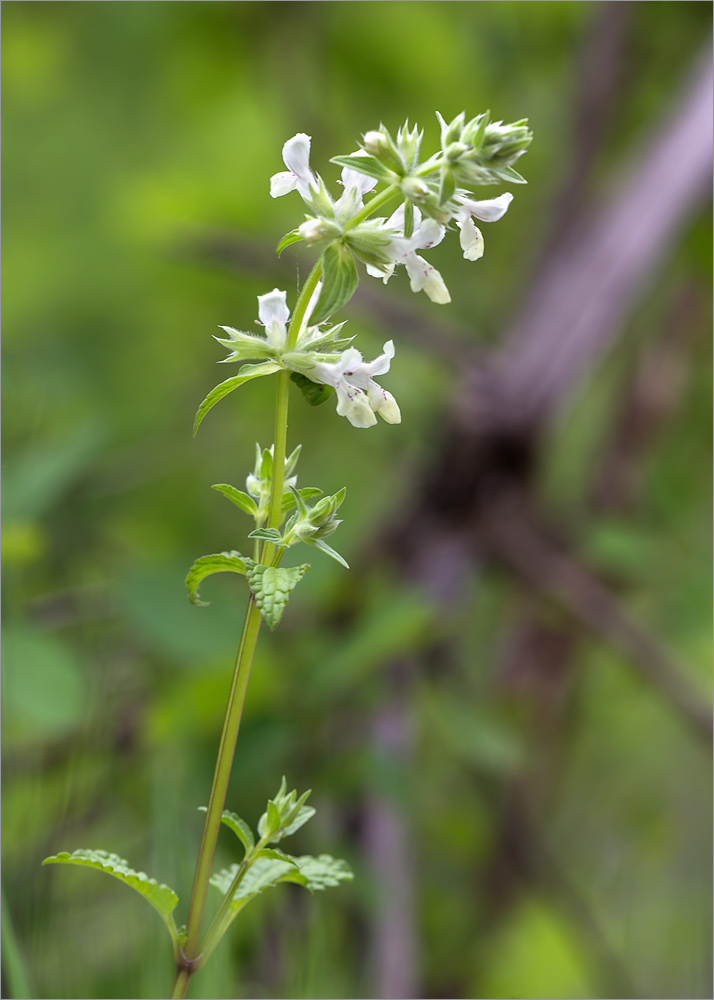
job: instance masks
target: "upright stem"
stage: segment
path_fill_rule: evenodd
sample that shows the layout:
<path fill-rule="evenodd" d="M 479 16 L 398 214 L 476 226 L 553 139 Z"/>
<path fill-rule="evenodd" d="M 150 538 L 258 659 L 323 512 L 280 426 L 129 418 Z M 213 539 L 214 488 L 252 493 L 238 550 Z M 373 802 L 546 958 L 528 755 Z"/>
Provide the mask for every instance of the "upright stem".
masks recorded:
<path fill-rule="evenodd" d="M 251 594 L 236 662 L 218 754 L 195 875 L 187 923 L 187 932 L 184 954 L 188 963 L 194 962 L 198 953 L 198 943 L 201 924 L 221 820 L 250 673 L 251 666 L 261 622 L 260 613 Z"/>
<path fill-rule="evenodd" d="M 184 997 L 191 977 L 197 966 L 201 925 L 221 821 L 250 674 L 261 621 L 255 598 L 251 595 L 247 610 L 231 686 L 195 874 L 187 921 L 186 941 L 183 950 L 183 961 L 179 964 L 171 996 L 173 1000 Z M 282 369 L 278 374 L 276 402 L 272 484 L 267 526 L 278 529 L 282 520 L 282 504 L 287 437 L 289 372 Z M 287 334 L 286 348 L 290 351 L 295 345 L 304 321 L 307 308 L 321 275 L 321 260 L 317 261 L 301 291 Z M 267 542 L 263 549 L 261 563 L 270 566 L 275 554 L 275 546 Z"/>

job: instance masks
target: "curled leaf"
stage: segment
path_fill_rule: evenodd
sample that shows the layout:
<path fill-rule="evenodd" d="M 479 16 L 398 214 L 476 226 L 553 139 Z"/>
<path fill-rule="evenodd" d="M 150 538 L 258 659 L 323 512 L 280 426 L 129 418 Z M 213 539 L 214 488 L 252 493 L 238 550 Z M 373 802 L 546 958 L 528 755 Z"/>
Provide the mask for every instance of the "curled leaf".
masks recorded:
<path fill-rule="evenodd" d="M 200 601 L 198 591 L 199 584 L 208 576 L 220 572 L 234 572 L 246 575 L 245 561 L 238 551 L 229 551 L 220 553 L 212 554 L 201 557 L 194 562 L 186 578 L 185 584 L 187 588 L 189 600 L 197 606 L 208 606 L 209 602 Z"/>

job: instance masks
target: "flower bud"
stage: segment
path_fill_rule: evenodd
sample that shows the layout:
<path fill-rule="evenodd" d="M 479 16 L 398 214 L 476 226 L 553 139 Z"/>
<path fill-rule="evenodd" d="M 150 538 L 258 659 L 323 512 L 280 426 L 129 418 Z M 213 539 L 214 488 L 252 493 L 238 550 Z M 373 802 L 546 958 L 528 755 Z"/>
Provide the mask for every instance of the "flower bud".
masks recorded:
<path fill-rule="evenodd" d="M 469 148 L 468 146 L 461 142 L 453 142 L 445 149 L 445 157 L 448 162 L 453 163 L 457 162 Z"/>
<path fill-rule="evenodd" d="M 408 177 L 403 180 L 401 187 L 403 193 L 408 200 L 413 201 L 420 201 L 429 194 L 429 190 L 428 186 L 422 179 L 414 177 Z"/>
<path fill-rule="evenodd" d="M 365 133 L 363 144 L 365 149 L 370 153 L 376 156 L 381 152 L 388 147 L 388 141 L 381 131 L 372 130 Z"/>

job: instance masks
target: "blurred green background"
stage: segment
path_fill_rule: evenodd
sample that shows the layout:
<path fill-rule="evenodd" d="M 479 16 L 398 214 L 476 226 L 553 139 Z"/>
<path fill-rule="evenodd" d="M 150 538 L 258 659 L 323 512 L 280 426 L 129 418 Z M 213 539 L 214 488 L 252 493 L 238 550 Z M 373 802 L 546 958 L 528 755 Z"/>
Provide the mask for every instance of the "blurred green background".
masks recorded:
<path fill-rule="evenodd" d="M 203 585 L 208 609 L 188 605 L 182 579 L 197 555 L 243 546 L 247 521 L 209 486 L 243 482 L 257 441 L 271 443 L 273 398 L 268 379 L 244 388 L 210 414 L 195 441 L 190 429 L 197 404 L 223 373 L 212 337 L 220 323 L 248 330 L 257 315 L 255 296 L 277 286 L 292 290 L 311 265 L 308 251 L 271 254 L 277 240 L 303 217 L 298 197 L 270 200 L 267 178 L 281 168 L 281 143 L 300 130 L 313 135 L 313 165 L 335 189 L 329 156 L 349 152 L 367 128 L 417 121 L 430 151 L 439 137 L 434 112 L 529 119 L 536 137 L 508 216 L 486 232 L 486 257 L 475 265 L 462 260 L 453 237 L 431 255 L 452 290 L 449 308 L 411 296 L 404 273 L 370 293 L 452 326 L 458 353 L 496 343 L 536 273 L 583 130 L 577 104 L 585 53 L 618 7 L 621 47 L 601 68 L 616 80 L 583 183 L 583 198 L 605 193 L 632 150 L 658 124 L 710 33 L 711 5 L 700 3 L 322 2 L 12 2 L 3 3 L 4 331 L 4 971 L 5 997 L 162 997 L 173 967 L 161 923 L 133 893 L 93 872 L 39 866 L 46 854 L 102 846 L 177 889 L 185 910 L 245 597 L 240 580 L 220 576 Z M 386 318 L 356 306 L 345 313 L 370 358 L 394 335 L 398 354 L 385 384 L 401 403 L 403 424 L 361 433 L 333 413 L 291 402 L 290 442 L 303 442 L 300 483 L 349 492 L 335 544 L 356 569 L 350 574 L 316 554 L 277 634 L 261 636 L 227 805 L 254 823 L 285 772 L 291 787 L 311 787 L 318 814 L 289 849 L 347 857 L 358 876 L 353 884 L 313 898 L 285 886 L 253 904 L 191 987 L 194 997 L 711 997 L 710 772 L 707 742 L 614 649 L 528 590 L 501 565 L 474 563 L 457 601 L 435 612 L 425 595 L 382 563 L 376 539 L 430 462 L 456 382 L 441 344 L 392 331 Z M 706 205 L 680 231 L 608 356 L 575 391 L 539 453 L 534 489 L 543 517 L 568 525 L 571 539 L 642 627 L 668 647 L 705 703 L 710 656 L 709 573 L 710 223 Z M 663 315 L 681 328 L 663 391 L 671 403 L 636 454 L 636 498 L 625 513 L 605 510 L 592 499 L 615 421 L 645 365 L 662 358 Z M 507 680 L 515 648 L 528 658 L 537 640 L 541 660 L 567 672 L 550 715 L 540 692 Z M 537 786 L 533 814 L 526 829 L 508 805 Z M 504 824 L 529 842 L 526 852 L 504 850 Z M 407 661 L 409 684 L 386 682 Z M 227 832 L 219 860 L 233 860 Z"/>

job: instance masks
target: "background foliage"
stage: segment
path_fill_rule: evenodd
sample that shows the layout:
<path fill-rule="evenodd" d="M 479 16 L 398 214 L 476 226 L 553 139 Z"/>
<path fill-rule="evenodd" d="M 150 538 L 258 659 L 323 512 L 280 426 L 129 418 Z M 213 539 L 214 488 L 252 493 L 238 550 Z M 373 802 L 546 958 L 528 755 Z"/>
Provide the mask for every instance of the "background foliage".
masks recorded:
<path fill-rule="evenodd" d="M 583 53 L 608 6 L 628 8 L 617 93 L 587 179 L 587 196 L 607 191 L 627 154 L 657 123 L 710 31 L 710 6 L 699 3 L 205 2 L 12 2 L 3 5 L 4 163 L 4 808 L 5 997 L 163 997 L 172 960 L 156 916 L 118 884 L 89 872 L 40 869 L 43 856 L 78 847 L 105 847 L 188 895 L 244 599 L 241 580 L 220 576 L 203 584 L 208 609 L 189 606 L 182 579 L 198 554 L 242 547 L 247 524 L 209 485 L 241 481 L 253 463 L 254 441 L 269 444 L 273 401 L 269 385 L 248 386 L 209 416 L 195 441 L 190 436 L 195 407 L 216 380 L 218 324 L 247 328 L 256 314 L 255 295 L 307 275 L 307 253 L 272 256 L 273 243 L 297 221 L 298 197 L 271 202 L 267 188 L 284 140 L 299 130 L 313 135 L 313 166 L 335 181 L 325 162 L 371 126 L 417 120 L 432 145 L 439 133 L 433 111 L 529 118 L 537 140 L 522 165 L 528 180 L 499 226 L 486 230 L 486 257 L 475 265 L 461 259 L 454 239 L 432 253 L 451 290 L 462 350 L 495 342 L 536 275 L 580 131 L 575 106 Z M 304 443 L 300 484 L 348 490 L 338 547 L 356 569 L 349 575 L 317 553 L 276 634 L 261 637 L 227 805 L 254 823 L 284 771 L 291 787 L 312 787 L 318 817 L 295 838 L 295 849 L 347 857 L 358 878 L 327 897 L 260 899 L 191 987 L 194 997 L 355 997 L 384 995 L 384 932 L 417 995 L 435 997 L 710 997 L 710 788 L 707 746 L 617 653 L 491 563 L 475 565 L 456 604 L 435 616 L 423 592 L 396 579 L 370 544 L 375 520 L 394 520 L 412 481 L 435 448 L 455 382 L 439 345 L 401 333 L 388 384 L 402 406 L 403 424 L 358 433 L 328 405 L 319 418 L 294 397 L 289 441 Z M 709 658 L 709 440 L 702 430 L 710 393 L 709 328 L 710 226 L 706 215 L 689 223 L 651 279 L 612 353 L 573 394 L 540 453 L 536 489 L 544 515 L 563 526 L 637 619 L 672 650 L 704 700 Z M 623 514 L 604 511 L 591 501 L 616 420 L 641 364 L 656 351 L 668 322 L 683 331 L 666 386 L 675 401 L 638 456 L 636 500 Z M 570 657 L 556 722 L 523 684 L 508 682 L 508 663 L 533 655 L 534 632 Z M 536 877 L 519 877 L 518 863 L 501 852 L 505 802 L 531 781 L 539 782 Z M 402 832 L 393 866 L 412 921 L 390 929 L 377 825 L 380 802 Z M 383 679 L 389 662 L 424 660 L 405 693 L 406 744 L 379 739 L 381 712 L 396 693 Z M 393 334 L 388 320 L 354 302 L 349 323 L 369 357 Z M 371 287 L 384 301 L 412 303 L 405 279 Z M 437 325 L 444 313 L 421 296 L 419 307 Z M 233 861 L 228 833 L 219 862 Z"/>

